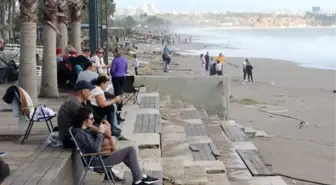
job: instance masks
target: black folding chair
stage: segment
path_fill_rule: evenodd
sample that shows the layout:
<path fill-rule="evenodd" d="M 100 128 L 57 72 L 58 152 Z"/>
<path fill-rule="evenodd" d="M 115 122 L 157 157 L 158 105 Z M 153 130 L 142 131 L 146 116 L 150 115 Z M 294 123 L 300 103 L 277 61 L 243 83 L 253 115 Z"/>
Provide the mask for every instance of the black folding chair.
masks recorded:
<path fill-rule="evenodd" d="M 144 85 L 136 86 L 134 86 L 134 82 L 135 78 L 134 76 L 126 76 L 125 79 L 125 81 L 123 89 L 123 95 L 122 104 L 125 104 L 130 101 L 134 104 L 138 104 L 138 100 L 137 102 L 139 92 L 142 87 L 146 87 Z"/>
<path fill-rule="evenodd" d="M 43 107 L 46 107 L 46 105 L 30 106 L 24 107 L 20 99 L 19 92 L 15 91 L 14 90 L 15 96 L 14 98 L 17 98 L 19 102 L 21 110 L 25 113 L 25 115 L 27 118 L 28 122 L 29 122 L 25 133 L 23 139 L 21 143 L 23 145 L 26 140 L 27 140 L 30 134 L 32 128 L 35 122 L 39 123 L 44 122 L 45 122 L 49 131 L 50 134 L 54 128 L 53 126 L 52 119 L 56 117 L 57 115 L 57 114 L 50 116 L 49 117 L 45 111 L 44 113 Z M 40 117 L 36 118 L 35 117 L 36 114 L 38 109 L 42 115 Z M 29 109 L 33 109 L 33 114 L 26 114 L 27 111 L 25 110 L 31 110 Z"/>
<path fill-rule="evenodd" d="M 91 153 L 83 154 L 80 148 L 79 147 L 77 142 L 72 132 L 72 127 L 70 127 L 69 130 L 69 132 L 74 143 L 75 143 L 76 149 L 79 153 L 80 155 L 85 168 L 85 172 L 78 185 L 82 185 L 83 182 L 89 170 L 90 171 L 96 172 L 95 170 L 103 168 L 105 173 L 106 174 L 110 174 L 112 175 L 107 175 L 108 180 L 110 185 L 112 185 L 112 183 L 115 185 L 115 182 L 112 174 L 112 170 L 111 170 L 113 166 L 106 166 L 102 157 L 102 156 L 107 155 L 111 152 L 107 152 Z M 101 160 L 102 166 L 95 166 L 91 165 L 93 158 L 97 157 Z M 88 162 L 85 157 L 89 157 L 90 158 Z"/>

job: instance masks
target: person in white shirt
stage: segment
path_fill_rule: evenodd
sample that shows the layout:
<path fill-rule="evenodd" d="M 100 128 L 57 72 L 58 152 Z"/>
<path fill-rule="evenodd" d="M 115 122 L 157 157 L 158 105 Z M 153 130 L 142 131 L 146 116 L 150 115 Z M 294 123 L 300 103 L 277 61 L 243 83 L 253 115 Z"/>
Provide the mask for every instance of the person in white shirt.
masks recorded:
<path fill-rule="evenodd" d="M 248 60 L 247 58 L 243 63 L 243 79 L 246 80 L 246 75 L 247 73 L 246 68 Z"/>
<path fill-rule="evenodd" d="M 222 70 L 222 65 L 219 60 L 217 60 L 216 67 L 217 76 L 218 75 L 223 75 Z"/>
<path fill-rule="evenodd" d="M 112 135 L 116 137 L 120 140 L 124 140 L 127 138 L 124 138 L 121 134 L 121 130 L 118 125 L 117 114 L 117 110 L 116 103 L 120 103 L 122 101 L 121 100 L 120 96 L 117 96 L 112 99 L 107 99 L 105 96 L 105 90 L 108 86 L 109 78 L 104 75 L 103 76 L 99 76 L 95 83 L 96 87 L 91 92 L 91 96 L 89 99 L 94 113 L 95 121 L 96 119 L 98 123 L 99 122 L 106 116 L 107 117 L 107 121 L 111 123 L 112 127 Z"/>
<path fill-rule="evenodd" d="M 136 77 L 138 74 L 139 62 L 135 53 L 133 56 L 133 64 Z"/>
<path fill-rule="evenodd" d="M 95 55 L 90 59 L 90 60 L 97 69 L 98 74 L 103 75 L 107 75 L 109 70 L 110 65 L 106 65 L 104 62 L 104 49 L 102 48 L 98 48 Z"/>
<path fill-rule="evenodd" d="M 77 82 L 76 83 L 80 81 L 85 81 L 89 83 L 92 83 L 92 81 L 98 78 L 97 70 L 95 66 L 94 67 L 91 61 L 90 63 L 86 64 L 85 69 L 86 67 L 86 70 L 79 73 L 77 80 Z"/>

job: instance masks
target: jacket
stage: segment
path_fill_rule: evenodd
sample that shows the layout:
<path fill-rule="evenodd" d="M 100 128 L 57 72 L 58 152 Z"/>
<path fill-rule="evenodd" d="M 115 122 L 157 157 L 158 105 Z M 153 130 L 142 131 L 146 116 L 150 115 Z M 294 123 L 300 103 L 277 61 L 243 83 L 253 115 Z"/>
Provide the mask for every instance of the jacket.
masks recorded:
<path fill-rule="evenodd" d="M 97 153 L 101 151 L 104 137 L 103 133 L 98 132 L 94 137 L 90 129 L 86 129 L 86 130 L 79 128 L 72 128 L 72 133 L 78 145 L 78 146 L 83 154 L 92 153 Z M 99 159 L 95 157 L 92 162 L 93 162 L 93 164 L 99 160 Z M 85 158 L 88 163 L 91 157 L 89 156 Z"/>
<path fill-rule="evenodd" d="M 12 104 L 15 97 L 19 99 L 20 109 L 21 114 L 28 116 L 29 116 L 32 111 L 34 110 L 33 103 L 27 92 L 23 89 L 14 85 L 13 85 L 8 88 L 7 89 L 5 94 L 3 97 L 3 101 L 8 104 Z M 17 93 L 18 97 L 14 94 Z M 16 101 L 13 103 L 17 103 Z"/>

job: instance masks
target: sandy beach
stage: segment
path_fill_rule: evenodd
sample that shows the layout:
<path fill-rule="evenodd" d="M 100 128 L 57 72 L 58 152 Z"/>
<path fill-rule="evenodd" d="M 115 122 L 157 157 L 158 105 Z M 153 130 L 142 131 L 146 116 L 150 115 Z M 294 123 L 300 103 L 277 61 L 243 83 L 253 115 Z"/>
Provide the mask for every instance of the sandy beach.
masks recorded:
<path fill-rule="evenodd" d="M 265 138 L 254 138 L 253 141 L 257 147 L 263 154 L 267 160 L 273 164 L 273 170 L 277 173 L 292 176 L 298 178 L 330 184 L 335 184 L 335 93 L 332 92 L 335 88 L 335 71 L 300 67 L 296 64 L 289 61 L 255 58 L 249 58 L 254 68 L 254 82 L 247 82 L 242 79 L 242 64 L 245 58 L 236 58 L 226 57 L 224 68 L 224 74 L 231 76 L 231 91 L 233 98 L 231 105 L 230 118 L 245 126 L 249 126 L 256 130 L 265 131 L 269 137 Z M 156 75 L 183 75 L 202 74 L 200 63 L 198 56 L 172 56 L 172 62 L 169 68 L 169 73 L 162 73 L 161 55 L 141 54 L 139 59 L 149 61 L 153 69 L 151 74 Z M 190 50 L 211 47 L 200 43 L 194 44 L 178 44 L 176 47 L 180 53 L 186 50 Z M 309 123 L 300 129 L 300 121 L 273 115 L 265 114 L 259 110 L 264 110 L 277 113 L 286 116 L 290 116 Z M 288 184 L 310 184 L 288 179 L 286 180 Z M 148 52 L 154 48 L 163 48 L 158 44 L 153 44 L 147 48 Z M 251 101 L 246 104 L 242 99 L 247 99 Z"/>

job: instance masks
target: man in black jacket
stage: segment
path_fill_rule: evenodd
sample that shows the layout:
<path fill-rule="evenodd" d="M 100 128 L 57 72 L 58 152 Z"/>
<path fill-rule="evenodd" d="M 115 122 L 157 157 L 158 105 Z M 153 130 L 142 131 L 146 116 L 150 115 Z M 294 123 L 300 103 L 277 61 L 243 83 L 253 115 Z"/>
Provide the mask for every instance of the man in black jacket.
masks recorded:
<path fill-rule="evenodd" d="M 210 59 L 209 52 L 206 52 L 205 59 L 205 63 L 206 61 L 205 66 L 206 71 L 209 71 L 209 67 Z"/>

